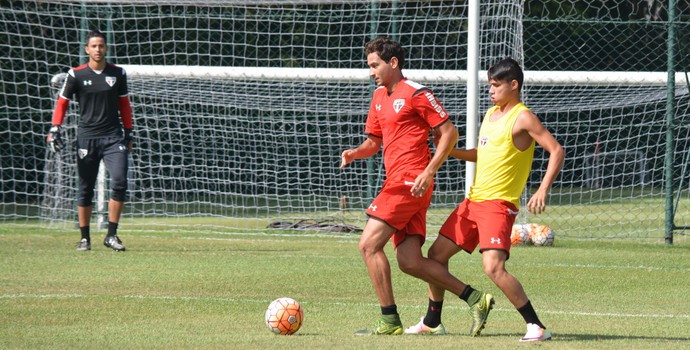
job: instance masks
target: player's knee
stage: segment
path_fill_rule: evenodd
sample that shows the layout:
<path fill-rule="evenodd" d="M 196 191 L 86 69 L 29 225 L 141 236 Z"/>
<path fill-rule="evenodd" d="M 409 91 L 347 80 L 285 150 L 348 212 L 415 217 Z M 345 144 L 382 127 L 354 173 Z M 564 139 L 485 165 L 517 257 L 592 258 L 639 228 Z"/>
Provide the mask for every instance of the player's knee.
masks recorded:
<path fill-rule="evenodd" d="M 398 266 L 401 271 L 405 273 L 416 277 L 421 275 L 424 272 L 422 271 L 427 265 L 422 256 L 420 251 L 416 251 L 417 254 L 397 254 L 397 260 Z"/>
<path fill-rule="evenodd" d="M 503 266 L 504 265 L 499 263 L 491 261 L 489 262 L 485 262 L 484 265 L 484 271 L 487 276 L 494 281 L 500 278 L 501 274 L 505 272 L 505 268 L 504 270 Z"/>
<path fill-rule="evenodd" d="M 358 244 L 358 248 L 361 254 L 365 259 L 378 253 L 382 251 L 384 246 L 387 241 L 381 240 L 381 235 L 374 232 L 370 232 L 365 229 L 361 236 Z"/>
<path fill-rule="evenodd" d="M 420 265 L 415 263 L 409 259 L 398 259 L 398 266 L 401 271 L 409 275 L 414 276 L 418 276 L 419 274 L 418 268 Z"/>
<path fill-rule="evenodd" d="M 91 206 L 93 202 L 94 193 L 94 189 L 85 189 L 83 188 L 79 190 L 78 202 L 78 206 Z"/>
<path fill-rule="evenodd" d="M 443 265 L 446 266 L 448 265 L 449 259 L 448 255 L 444 253 L 437 247 L 433 245 L 429 248 L 428 253 L 428 258 L 438 262 Z"/>
<path fill-rule="evenodd" d="M 127 184 L 126 177 L 120 178 L 113 178 L 111 181 L 111 198 L 120 202 L 124 202 L 126 198 Z"/>
<path fill-rule="evenodd" d="M 113 188 L 111 192 L 111 199 L 121 202 L 125 202 L 126 196 L 126 188 L 116 188 L 118 189 Z"/>
<path fill-rule="evenodd" d="M 361 255 L 365 258 L 372 255 L 376 252 L 376 247 L 373 245 L 368 241 L 360 241 L 358 247 L 358 249 Z"/>
<path fill-rule="evenodd" d="M 485 274 L 493 280 L 496 276 L 497 275 L 497 271 L 495 267 L 490 265 L 484 265 L 484 270 Z"/>

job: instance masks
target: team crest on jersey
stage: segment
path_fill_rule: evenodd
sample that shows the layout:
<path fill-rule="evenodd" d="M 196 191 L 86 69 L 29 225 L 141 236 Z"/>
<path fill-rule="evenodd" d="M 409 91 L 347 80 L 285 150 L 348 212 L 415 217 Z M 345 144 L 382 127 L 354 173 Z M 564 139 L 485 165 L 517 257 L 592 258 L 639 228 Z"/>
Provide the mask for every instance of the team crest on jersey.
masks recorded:
<path fill-rule="evenodd" d="M 117 79 L 116 77 L 106 76 L 105 79 L 106 83 L 111 87 L 113 87 L 115 84 Z"/>
<path fill-rule="evenodd" d="M 78 151 L 78 155 L 80 159 L 83 159 L 88 153 L 88 149 L 79 149 Z"/>
<path fill-rule="evenodd" d="M 479 141 L 479 142 L 482 147 L 483 147 L 484 145 L 485 147 L 488 142 L 488 137 L 486 136 L 482 136 Z"/>
<path fill-rule="evenodd" d="M 395 99 L 393 103 L 393 107 L 396 113 L 397 113 L 401 110 L 405 103 L 405 100 L 403 99 Z"/>

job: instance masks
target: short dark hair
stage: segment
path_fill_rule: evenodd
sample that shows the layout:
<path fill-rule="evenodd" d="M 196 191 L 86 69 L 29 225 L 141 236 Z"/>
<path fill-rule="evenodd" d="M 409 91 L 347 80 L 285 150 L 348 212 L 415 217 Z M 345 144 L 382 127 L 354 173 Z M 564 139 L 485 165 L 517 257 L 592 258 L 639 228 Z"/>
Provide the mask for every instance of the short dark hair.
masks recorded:
<path fill-rule="evenodd" d="M 86 36 L 86 44 L 87 42 L 87 45 L 91 38 L 99 37 L 103 39 L 104 43 L 108 44 L 106 38 L 104 34 L 97 30 L 91 30 Z"/>
<path fill-rule="evenodd" d="M 524 79 L 524 75 L 522 69 L 517 61 L 509 57 L 507 57 L 499 61 L 489 68 L 487 72 L 488 78 L 489 80 L 493 79 L 501 81 L 505 81 L 509 82 L 515 79 L 518 83 L 518 91 L 521 91 Z"/>
<path fill-rule="evenodd" d="M 396 57 L 398 61 L 400 70 L 404 67 L 405 57 L 405 51 L 400 43 L 385 36 L 381 36 L 366 43 L 364 47 L 364 51 L 367 56 L 372 53 L 377 53 L 385 63 L 389 63 L 392 58 Z"/>

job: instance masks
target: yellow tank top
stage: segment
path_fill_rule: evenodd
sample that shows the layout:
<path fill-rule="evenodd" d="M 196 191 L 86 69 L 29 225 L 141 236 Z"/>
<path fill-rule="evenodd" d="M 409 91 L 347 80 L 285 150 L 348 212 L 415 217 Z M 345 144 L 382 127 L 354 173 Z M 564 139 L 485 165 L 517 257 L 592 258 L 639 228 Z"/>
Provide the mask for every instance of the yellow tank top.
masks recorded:
<path fill-rule="evenodd" d="M 493 122 L 489 119 L 498 106 L 493 107 L 487 111 L 480 128 L 477 150 L 477 157 L 475 181 L 470 190 L 468 198 L 474 201 L 481 201 L 501 199 L 510 202 L 519 208 L 520 196 L 525 186 L 531 170 L 535 145 L 534 139 L 526 150 L 522 151 L 516 148 L 513 142 L 512 131 L 519 113 L 525 110 L 529 110 L 524 104 L 519 103 L 499 119 Z"/>

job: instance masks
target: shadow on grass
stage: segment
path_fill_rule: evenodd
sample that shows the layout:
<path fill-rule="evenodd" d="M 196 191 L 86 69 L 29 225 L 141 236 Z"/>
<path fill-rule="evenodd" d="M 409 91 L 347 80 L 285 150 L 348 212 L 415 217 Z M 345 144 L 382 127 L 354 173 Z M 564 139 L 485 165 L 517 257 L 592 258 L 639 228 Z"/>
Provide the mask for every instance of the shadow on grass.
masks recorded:
<path fill-rule="evenodd" d="M 622 340 L 658 341 L 667 341 L 671 342 L 690 341 L 690 337 L 677 337 L 655 336 L 645 336 L 623 335 L 610 335 L 588 334 L 560 333 L 553 334 L 552 340 L 557 342 L 582 341 L 599 341 Z M 519 339 L 525 334 L 511 333 L 493 333 L 491 334 L 482 334 L 481 337 L 513 337 Z"/>

